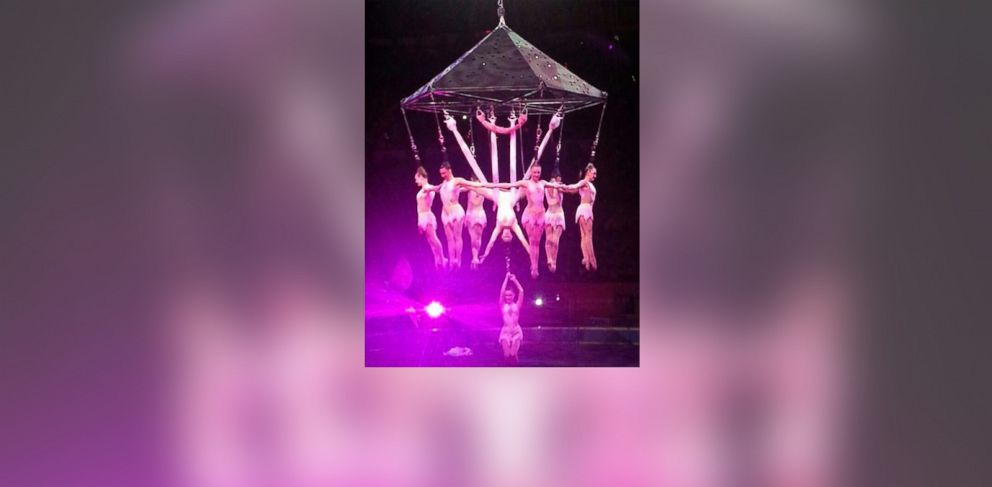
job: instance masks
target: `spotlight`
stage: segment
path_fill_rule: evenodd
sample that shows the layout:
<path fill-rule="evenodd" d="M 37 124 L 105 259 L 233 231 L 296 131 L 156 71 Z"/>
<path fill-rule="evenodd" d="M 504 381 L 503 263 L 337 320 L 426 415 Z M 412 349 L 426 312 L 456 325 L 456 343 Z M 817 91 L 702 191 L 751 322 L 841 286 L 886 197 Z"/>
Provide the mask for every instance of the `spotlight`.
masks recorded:
<path fill-rule="evenodd" d="M 467 115 L 464 115 L 463 113 L 462 119 L 465 120 L 467 119 Z"/>
<path fill-rule="evenodd" d="M 424 308 L 424 311 L 432 318 L 436 318 L 445 312 L 445 307 L 436 301 L 433 301 Z"/>
<path fill-rule="evenodd" d="M 557 301 L 555 302 L 560 301 L 560 294 L 557 294 L 556 292 L 555 301 Z"/>
<path fill-rule="evenodd" d="M 543 300 L 541 297 L 537 297 L 534 302 L 535 305 L 538 306 L 543 306 Z"/>

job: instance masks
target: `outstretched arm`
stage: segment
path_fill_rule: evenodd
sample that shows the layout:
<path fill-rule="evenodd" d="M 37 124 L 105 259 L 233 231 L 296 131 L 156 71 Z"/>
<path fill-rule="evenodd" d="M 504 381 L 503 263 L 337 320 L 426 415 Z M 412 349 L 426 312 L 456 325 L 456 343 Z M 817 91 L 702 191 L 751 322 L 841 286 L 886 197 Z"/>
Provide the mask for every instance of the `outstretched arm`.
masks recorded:
<path fill-rule="evenodd" d="M 546 183 L 546 187 L 550 187 L 568 193 L 576 193 L 582 187 L 589 183 L 584 179 L 583 179 L 571 185 L 564 185 L 559 183 L 551 182 Z"/>
<path fill-rule="evenodd" d="M 499 305 L 502 304 L 509 279 L 511 274 L 508 272 L 504 278 L 500 292 L 499 297 L 497 304 Z"/>
<path fill-rule="evenodd" d="M 527 183 L 523 180 L 510 183 L 487 183 L 482 186 L 489 188 L 501 189 L 506 190 L 521 187 Z"/>

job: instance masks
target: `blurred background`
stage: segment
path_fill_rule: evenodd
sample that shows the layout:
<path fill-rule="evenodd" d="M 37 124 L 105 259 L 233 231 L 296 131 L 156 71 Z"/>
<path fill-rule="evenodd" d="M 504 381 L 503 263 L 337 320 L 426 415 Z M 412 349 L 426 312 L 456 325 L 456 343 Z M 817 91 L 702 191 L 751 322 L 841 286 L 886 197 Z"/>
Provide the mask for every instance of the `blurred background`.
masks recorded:
<path fill-rule="evenodd" d="M 951 4 L 922 6 L 826 1 L 646 1 L 638 4 L 639 208 L 640 367 L 585 369 L 364 369 L 363 270 L 367 198 L 363 147 L 388 132 L 388 124 L 372 131 L 364 67 L 373 9 L 357 2 L 200 0 L 183 2 L 52 2 L 12 4 L 5 12 L 2 171 L 3 216 L 0 306 L 0 485 L 35 486 L 613 485 L 650 486 L 989 485 L 984 419 L 992 405 L 983 380 L 988 235 L 984 185 L 987 55 L 982 16 Z M 537 45 L 556 32 L 513 15 L 556 10 L 555 4 L 505 2 L 511 25 Z M 610 11 L 635 8 L 623 2 L 563 2 L 573 10 Z M 463 2 L 490 20 L 496 2 Z M 450 24 L 443 33 L 472 37 L 475 27 Z"/>
<path fill-rule="evenodd" d="M 366 2 L 365 62 L 366 182 L 366 365 L 504 365 L 497 340 L 502 320 L 494 300 L 506 271 L 505 257 L 511 257 L 511 271 L 521 277 L 526 299 L 521 321 L 525 337 L 519 364 L 533 366 L 636 366 L 638 362 L 639 257 L 638 198 L 638 2 L 531 2 L 506 5 L 506 23 L 513 31 L 595 87 L 610 94 L 606 113 L 598 106 L 565 115 L 559 167 L 565 184 L 575 183 L 588 161 L 601 114 L 604 118 L 595 162 L 598 167 L 594 241 L 599 269 L 588 273 L 581 264 L 580 233 L 574 217 L 580 198 L 569 194 L 563 201 L 567 229 L 561 236 L 557 272 L 549 272 L 542 239 L 539 279 L 530 279 L 528 255 L 516 239 L 509 246 L 498 240 L 488 260 L 477 270 L 470 270 L 469 234 L 465 230 L 464 266 L 459 272 L 435 272 L 431 252 L 415 225 L 415 162 L 399 103 L 472 48 L 498 24 L 496 3 L 451 1 L 422 2 Z M 442 157 L 434 115 L 407 110 L 407 117 L 431 184 L 440 184 L 438 170 Z M 476 122 L 470 138 L 468 121 L 457 115 L 458 127 L 467 144 L 475 141 L 480 167 L 490 168 L 488 132 Z M 524 150 L 523 173 L 534 153 L 537 124 L 546 134 L 550 117 L 532 114 L 517 140 Z M 442 126 L 454 176 L 469 178 L 471 170 L 450 132 Z M 549 179 L 555 163 L 558 130 L 542 156 L 542 179 Z M 504 183 L 508 180 L 508 137 L 497 138 Z M 483 233 L 483 251 L 495 223 L 495 205 L 485 202 L 489 222 Z M 447 313 L 433 320 L 422 309 L 434 300 L 444 305 Z M 455 359 L 442 355 L 452 347 L 471 347 L 473 356 Z M 447 250 L 444 228 L 437 232 Z"/>

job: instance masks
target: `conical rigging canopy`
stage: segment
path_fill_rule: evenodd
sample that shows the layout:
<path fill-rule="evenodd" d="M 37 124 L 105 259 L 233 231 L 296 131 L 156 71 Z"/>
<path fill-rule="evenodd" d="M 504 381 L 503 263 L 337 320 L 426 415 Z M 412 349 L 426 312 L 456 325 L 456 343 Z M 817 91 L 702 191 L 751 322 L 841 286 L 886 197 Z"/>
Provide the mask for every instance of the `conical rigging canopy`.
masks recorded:
<path fill-rule="evenodd" d="M 426 84 L 400 103 L 404 109 L 434 112 L 444 109 L 454 113 L 473 113 L 476 106 L 526 106 L 531 112 L 553 113 L 563 106 L 565 113 L 604 103 L 607 94 L 586 82 L 515 33 L 501 21 L 499 25 L 476 45 Z"/>

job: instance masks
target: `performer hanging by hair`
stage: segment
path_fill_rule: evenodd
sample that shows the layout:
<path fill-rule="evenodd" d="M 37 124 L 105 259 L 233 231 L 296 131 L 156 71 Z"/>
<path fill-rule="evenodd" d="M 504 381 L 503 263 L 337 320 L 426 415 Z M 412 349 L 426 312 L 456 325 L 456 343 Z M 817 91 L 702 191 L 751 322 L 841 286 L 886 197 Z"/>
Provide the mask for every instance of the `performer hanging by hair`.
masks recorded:
<path fill-rule="evenodd" d="M 421 188 L 416 195 L 418 216 L 418 228 L 420 233 L 424 235 L 433 254 L 435 262 L 437 268 L 447 267 L 448 259 L 444 257 L 441 243 L 437 236 L 437 221 L 432 209 L 433 203 L 438 187 L 428 184 L 427 171 L 423 166 L 419 166 L 416 171 L 414 178 L 416 184 Z"/>
<path fill-rule="evenodd" d="M 590 162 L 583 171 L 583 178 L 574 184 L 568 186 L 549 182 L 548 186 L 569 193 L 578 193 L 580 197 L 580 203 L 576 212 L 576 221 L 580 228 L 581 236 L 581 248 L 583 255 L 582 263 L 588 271 L 597 269 L 597 262 L 595 256 L 593 242 L 593 207 L 596 195 L 596 189 L 592 182 L 596 179 L 597 173 L 596 167 Z"/>
<path fill-rule="evenodd" d="M 487 217 L 485 209 L 483 205 L 487 198 L 495 202 L 496 198 L 491 195 L 492 190 L 483 188 L 468 187 L 473 191 L 468 192 L 467 211 L 465 220 L 469 231 L 472 256 L 471 268 L 475 269 L 479 263 L 479 252 L 481 248 L 483 231 L 487 223 Z M 478 178 L 473 175 L 470 178 L 472 182 L 478 183 Z"/>
<path fill-rule="evenodd" d="M 473 183 L 462 178 L 453 176 L 450 164 L 446 161 L 441 164 L 439 171 L 443 181 L 438 188 L 442 203 L 442 213 L 441 217 L 448 243 L 448 255 L 451 269 L 460 268 L 463 248 L 463 232 L 465 212 L 459 201 L 460 194 L 465 188 L 474 185 L 478 187 L 478 183 Z"/>
<path fill-rule="evenodd" d="M 523 288 L 513 273 L 507 272 L 503 282 L 498 302 L 502 312 L 503 323 L 500 333 L 499 340 L 504 356 L 508 363 L 516 365 L 518 361 L 518 353 L 522 339 L 522 330 L 519 323 L 519 315 L 523 300 Z M 517 288 L 516 293 L 506 287 L 509 281 L 513 282 Z"/>
<path fill-rule="evenodd" d="M 555 273 L 560 238 L 566 226 L 566 220 L 562 205 L 563 196 L 561 192 L 553 187 L 551 183 L 561 183 L 561 176 L 559 171 L 555 168 L 552 173 L 548 185 L 546 185 L 546 195 L 548 206 L 544 219 L 545 223 L 545 247 L 547 258 L 547 264 L 550 271 Z"/>

